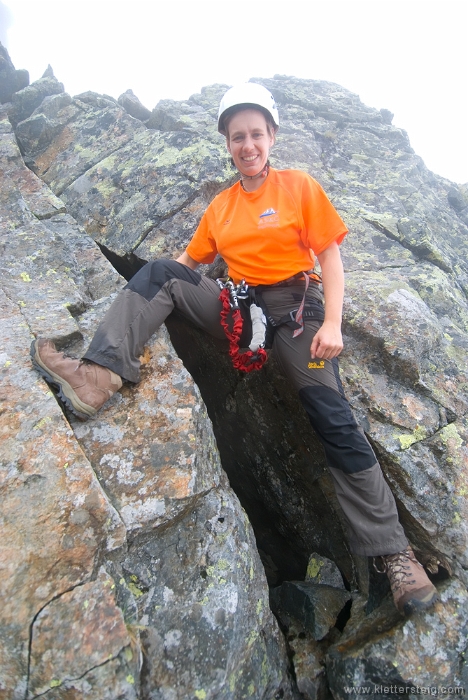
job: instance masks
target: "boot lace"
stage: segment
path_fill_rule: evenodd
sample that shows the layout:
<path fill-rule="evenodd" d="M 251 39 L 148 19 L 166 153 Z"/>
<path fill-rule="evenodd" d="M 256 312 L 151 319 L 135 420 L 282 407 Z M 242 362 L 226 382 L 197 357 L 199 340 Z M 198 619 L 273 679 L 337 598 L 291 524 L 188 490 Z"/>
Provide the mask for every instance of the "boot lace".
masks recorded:
<path fill-rule="evenodd" d="M 78 361 L 78 364 L 75 370 L 76 371 L 82 366 L 91 366 L 96 363 L 92 361 L 85 358 L 82 358 L 78 357 L 74 354 L 72 354 L 68 352 L 63 352 L 61 353 L 64 358 L 70 359 L 76 361 Z"/>
<path fill-rule="evenodd" d="M 57 350 L 57 353 L 62 355 L 64 358 L 76 360 L 81 360 L 77 356 L 66 351 Z"/>
<path fill-rule="evenodd" d="M 63 352 L 61 353 L 64 358 L 71 359 L 79 362 L 79 365 L 86 365 L 88 366 L 94 364 L 92 361 L 85 358 L 82 358 L 78 357 L 74 354 L 72 354 L 67 352 Z"/>
<path fill-rule="evenodd" d="M 374 568 L 379 573 L 387 573 L 392 591 L 397 590 L 405 586 L 416 583 L 410 561 L 417 565 L 418 563 L 412 550 L 407 549 L 395 554 L 382 556 L 383 568 L 379 570 L 374 557 Z"/>

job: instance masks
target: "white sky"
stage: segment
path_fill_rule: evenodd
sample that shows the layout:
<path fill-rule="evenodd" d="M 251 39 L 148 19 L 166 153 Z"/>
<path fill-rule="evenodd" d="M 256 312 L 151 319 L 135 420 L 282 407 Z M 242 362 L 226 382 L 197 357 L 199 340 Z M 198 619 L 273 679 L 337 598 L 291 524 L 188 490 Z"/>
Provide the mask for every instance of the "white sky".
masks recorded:
<path fill-rule="evenodd" d="M 129 87 L 150 110 L 162 98 L 185 99 L 205 86 L 217 82 L 233 84 L 255 77 L 272 77 L 275 73 L 335 82 L 356 93 L 369 106 L 389 109 L 395 114 L 393 124 L 408 131 L 412 146 L 431 170 L 457 183 L 468 182 L 468 1 L 451 0 L 319 0 L 299 1 L 223 0 L 205 1 L 109 0 L 0 0 L 0 39 L 8 49 L 15 67 L 29 69 L 31 81 L 40 77 L 50 62 L 56 76 L 72 95 L 89 89 L 117 97 Z"/>

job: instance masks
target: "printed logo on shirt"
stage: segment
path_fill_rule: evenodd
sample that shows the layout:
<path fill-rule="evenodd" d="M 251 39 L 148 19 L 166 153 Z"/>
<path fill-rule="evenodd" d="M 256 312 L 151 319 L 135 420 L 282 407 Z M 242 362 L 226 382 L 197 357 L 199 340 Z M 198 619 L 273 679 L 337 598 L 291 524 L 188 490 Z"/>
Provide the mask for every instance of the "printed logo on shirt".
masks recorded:
<path fill-rule="evenodd" d="M 308 368 L 313 369 L 322 369 L 325 367 L 325 363 L 322 359 L 320 362 L 309 362 L 308 364 Z"/>
<path fill-rule="evenodd" d="M 259 215 L 259 219 L 258 228 L 261 229 L 266 228 L 279 227 L 279 213 L 272 208 L 268 208 L 266 211 Z"/>
<path fill-rule="evenodd" d="M 223 225 L 227 225 L 229 224 L 231 220 L 229 219 L 227 219 L 224 223 Z"/>

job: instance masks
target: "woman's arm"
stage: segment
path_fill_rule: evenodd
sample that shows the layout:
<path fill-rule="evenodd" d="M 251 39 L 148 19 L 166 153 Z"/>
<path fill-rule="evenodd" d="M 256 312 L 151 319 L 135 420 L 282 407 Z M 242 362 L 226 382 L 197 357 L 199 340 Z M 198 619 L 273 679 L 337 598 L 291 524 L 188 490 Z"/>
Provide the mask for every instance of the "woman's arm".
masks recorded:
<path fill-rule="evenodd" d="M 338 244 L 334 242 L 317 256 L 322 272 L 322 278 L 325 301 L 325 319 L 322 326 L 314 337 L 311 346 L 311 357 L 329 360 L 339 355 L 343 348 L 343 344 L 341 332 L 342 311 L 344 291 L 344 273 Z"/>
<path fill-rule="evenodd" d="M 199 263 L 189 256 L 187 252 L 185 251 L 175 260 L 178 262 L 185 265 L 191 269 L 195 271 L 200 264 L 201 263 Z"/>

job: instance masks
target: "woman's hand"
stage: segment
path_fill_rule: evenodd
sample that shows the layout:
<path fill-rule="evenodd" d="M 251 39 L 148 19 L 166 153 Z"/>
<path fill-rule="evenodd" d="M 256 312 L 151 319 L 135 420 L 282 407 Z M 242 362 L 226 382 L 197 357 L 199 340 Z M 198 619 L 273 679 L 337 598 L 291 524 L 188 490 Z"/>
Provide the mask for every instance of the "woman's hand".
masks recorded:
<path fill-rule="evenodd" d="M 311 346 L 311 359 L 317 358 L 330 360 L 339 355 L 343 348 L 342 336 L 340 326 L 338 326 L 332 322 L 327 322 L 326 319 L 321 327 L 314 337 Z"/>
<path fill-rule="evenodd" d="M 314 337 L 311 346 L 311 357 L 330 360 L 339 355 L 343 348 L 341 329 L 341 323 L 344 288 L 344 273 L 339 248 L 335 241 L 330 246 L 317 256 L 321 267 L 325 306 L 325 319 L 322 326 Z"/>

